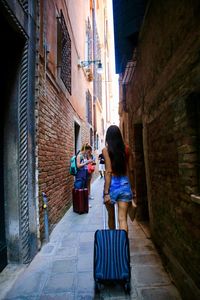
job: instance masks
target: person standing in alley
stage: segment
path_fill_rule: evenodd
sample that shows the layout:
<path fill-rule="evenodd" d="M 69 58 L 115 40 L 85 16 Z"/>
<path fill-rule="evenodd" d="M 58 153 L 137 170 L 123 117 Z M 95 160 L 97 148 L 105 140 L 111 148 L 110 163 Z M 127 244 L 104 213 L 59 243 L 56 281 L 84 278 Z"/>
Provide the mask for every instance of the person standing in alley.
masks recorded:
<path fill-rule="evenodd" d="M 102 153 L 100 153 L 98 157 L 99 163 L 99 170 L 100 178 L 102 178 L 105 174 L 105 162 L 104 157 Z"/>
<path fill-rule="evenodd" d="M 90 150 L 91 147 L 87 144 L 84 144 L 81 149 L 81 150 L 77 156 L 77 166 L 78 170 L 76 175 L 75 177 L 74 188 L 76 189 L 80 189 L 87 188 L 88 184 L 88 164 L 92 162 L 93 161 L 92 159 L 88 159 L 88 154 Z"/>
<path fill-rule="evenodd" d="M 106 206 L 108 213 L 108 225 L 110 229 L 115 229 L 114 216 L 114 205 L 112 204 L 118 203 L 118 213 L 119 229 L 125 229 L 128 233 L 127 217 L 128 209 L 131 202 L 132 202 L 133 196 L 128 176 L 127 175 L 128 161 L 130 150 L 129 152 L 128 147 L 125 146 L 119 127 L 115 125 L 111 125 L 107 130 L 105 139 L 106 145 L 102 152 L 105 160 L 105 172 L 104 197 L 104 202 Z"/>
<path fill-rule="evenodd" d="M 89 199 L 90 200 L 94 199 L 91 194 L 91 184 L 92 176 L 95 170 L 95 164 L 96 166 L 95 159 L 95 158 L 93 154 L 92 153 L 92 148 L 89 144 L 85 144 L 87 145 L 87 160 L 91 162 L 87 165 L 88 172 L 87 183 L 87 184 Z"/>

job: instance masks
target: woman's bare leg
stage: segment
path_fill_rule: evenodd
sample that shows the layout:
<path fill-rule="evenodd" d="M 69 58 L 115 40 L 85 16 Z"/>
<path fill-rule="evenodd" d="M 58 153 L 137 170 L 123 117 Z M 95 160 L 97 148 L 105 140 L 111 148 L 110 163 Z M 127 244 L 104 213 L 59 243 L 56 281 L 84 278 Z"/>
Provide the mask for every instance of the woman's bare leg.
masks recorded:
<path fill-rule="evenodd" d="M 91 187 L 91 178 L 89 178 L 87 182 L 88 194 L 90 197 Z"/>
<path fill-rule="evenodd" d="M 118 217 L 119 225 L 119 229 L 123 229 L 127 231 L 128 232 L 127 215 L 129 204 L 128 202 L 118 201 Z"/>
<path fill-rule="evenodd" d="M 109 229 L 115 229 L 115 225 L 114 212 L 114 206 L 112 204 L 108 203 L 104 204 L 106 205 L 106 208 L 108 212 L 108 225 Z"/>

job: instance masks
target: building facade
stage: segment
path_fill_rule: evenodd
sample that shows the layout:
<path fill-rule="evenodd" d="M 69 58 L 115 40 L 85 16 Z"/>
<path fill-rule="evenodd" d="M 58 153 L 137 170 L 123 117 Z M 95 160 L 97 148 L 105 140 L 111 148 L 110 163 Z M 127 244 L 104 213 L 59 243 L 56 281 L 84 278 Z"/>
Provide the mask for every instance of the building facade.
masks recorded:
<path fill-rule="evenodd" d="M 104 118 L 105 112 L 105 94 L 102 83 L 105 70 L 105 41 L 108 35 L 108 28 L 106 28 L 107 17 L 106 13 L 107 1 L 79 1 L 79 5 L 74 1 L 47 1 L 40 1 L 39 13 L 40 17 L 39 74 L 39 86 L 37 132 L 37 141 L 38 197 L 40 216 L 44 213 L 41 194 L 45 192 L 48 198 L 48 204 L 49 224 L 51 228 L 55 225 L 71 204 L 72 198 L 72 190 L 74 179 L 69 173 L 70 158 L 87 142 L 91 144 L 97 156 L 103 142 L 105 122 Z M 99 64 L 103 64 L 103 74 L 99 74 Z M 44 224 L 40 221 L 40 233 L 43 234 Z"/>
<path fill-rule="evenodd" d="M 142 1 L 131 1 L 134 8 L 134 13 L 130 14 L 130 1 L 127 1 L 127 7 L 122 1 L 113 0 L 114 8 L 115 29 L 117 33 L 122 32 L 122 36 L 115 34 L 116 43 L 119 47 L 116 51 L 116 58 L 117 72 L 121 74 L 121 82 L 120 117 L 120 125 L 133 150 L 134 160 L 135 181 L 139 211 L 139 220 L 149 220 L 153 239 L 163 257 L 166 266 L 170 272 L 181 294 L 184 299 L 198 299 L 200 295 L 199 285 L 200 279 L 199 267 L 200 262 L 199 199 L 200 188 L 199 175 L 200 116 L 199 95 L 200 87 L 198 78 L 200 74 L 199 53 L 200 38 L 198 33 L 200 28 L 199 15 L 200 10 L 199 1 L 174 1 L 150 1 L 146 3 Z M 139 26 L 135 26 L 140 16 L 145 16 Z M 126 18 L 122 15 L 117 15 L 120 9 L 126 13 Z M 121 28 L 128 28 L 130 35 L 124 33 Z M 143 5 L 143 11 L 139 10 Z"/>
<path fill-rule="evenodd" d="M 92 75 L 93 65 L 90 65 L 85 68 L 81 66 L 81 61 L 93 60 L 92 17 L 92 7 L 90 7 L 90 1 L 81 1 L 80 6 L 76 5 L 75 1 L 69 1 L 68 4 L 64 1 L 47 1 L 40 1 L 40 30 L 39 65 L 39 83 L 37 139 L 38 185 L 39 211 L 39 215 L 42 216 L 44 212 L 43 207 L 42 192 L 46 193 L 48 200 L 48 208 L 49 224 L 50 228 L 55 225 L 71 204 L 71 194 L 74 178 L 69 173 L 69 165 L 70 159 L 81 147 L 84 142 L 93 143 L 93 81 Z M 41 217 L 40 226 L 40 233 L 42 234 L 44 226 Z"/>
<path fill-rule="evenodd" d="M 47 224 L 50 232 L 63 215 L 72 204 L 72 190 L 74 179 L 69 173 L 70 158 L 79 150 L 84 143 L 90 143 L 97 155 L 104 142 L 104 133 L 106 125 L 106 107 L 105 103 L 110 101 L 106 96 L 108 80 L 109 56 L 108 50 L 109 34 L 107 7 L 107 1 L 90 0 L 72 1 L 40 0 L 36 1 L 26 0 L 2 0 L 0 4 L 0 16 L 1 28 L 5 28 L 2 37 L 2 44 L 3 70 L 1 74 L 2 116 L 4 123 L 1 129 L 0 166 L 1 189 L 0 248 L 0 271 L 10 262 L 29 263 L 40 248 L 42 243 L 47 237 L 44 230 Z M 46 210 L 42 193 L 46 194 L 48 201 Z M 99 64 L 103 64 L 103 74 L 99 73 Z M 45 214 L 48 210 L 48 225 L 45 221 Z"/>

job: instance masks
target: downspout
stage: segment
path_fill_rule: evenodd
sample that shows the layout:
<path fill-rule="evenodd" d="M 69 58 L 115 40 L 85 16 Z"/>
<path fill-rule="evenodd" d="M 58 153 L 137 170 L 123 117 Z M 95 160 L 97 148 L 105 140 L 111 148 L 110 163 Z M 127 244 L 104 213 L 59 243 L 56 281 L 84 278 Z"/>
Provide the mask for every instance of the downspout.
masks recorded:
<path fill-rule="evenodd" d="M 105 95 L 106 111 L 106 125 L 107 125 L 109 121 L 108 114 L 109 109 L 108 104 L 108 86 L 107 86 L 109 78 L 108 79 L 107 64 L 107 38 L 106 33 L 107 35 L 106 26 L 106 12 L 104 8 L 104 43 L 105 47 L 104 54 L 104 68 L 105 72 L 104 70 L 105 78 Z"/>
<path fill-rule="evenodd" d="M 44 0 L 44 7 L 43 24 L 43 43 L 44 59 L 44 94 L 46 98 L 46 83 L 47 71 L 48 57 L 49 51 L 49 47 L 47 43 L 47 0 Z"/>
<path fill-rule="evenodd" d="M 48 200 L 46 195 L 43 191 L 42 193 L 43 201 L 44 218 L 44 222 L 45 236 L 45 242 L 48 243 L 49 241 L 49 227 L 48 212 Z"/>
<path fill-rule="evenodd" d="M 49 48 L 47 42 L 47 0 L 43 0 L 43 24 L 43 46 L 44 64 L 44 93 L 45 99 L 47 96 L 47 82 L 46 84 L 47 78 L 47 68 L 48 60 Z M 45 235 L 45 241 L 48 242 L 49 240 L 49 226 L 48 213 L 47 198 L 45 193 L 43 192 L 42 191 L 43 204 L 44 220 L 43 218 L 44 223 Z M 40 190 L 38 185 L 38 200 L 40 199 L 40 195 L 40 193 L 39 195 Z M 39 218 L 40 220 L 40 216 L 38 216 Z M 41 244 L 41 239 L 40 242 Z"/>
<path fill-rule="evenodd" d="M 39 1 L 27 1 L 27 7 L 24 3 L 28 13 L 29 38 L 28 45 L 28 71 L 29 75 L 28 84 L 28 97 L 27 101 L 28 125 L 28 186 L 28 193 L 29 227 L 29 247 L 30 251 L 29 256 L 25 262 L 23 263 L 27 263 L 31 261 L 38 251 L 38 204 L 36 201 L 37 188 L 36 187 L 36 155 L 36 112 L 37 98 L 36 77 L 37 69 L 36 71 L 37 59 L 37 46 L 38 46 L 36 38 L 37 34 L 38 14 Z"/>
<path fill-rule="evenodd" d="M 37 232 L 37 245 L 39 250 L 41 248 L 40 231 L 40 225 L 39 204 L 39 190 L 38 161 L 38 137 L 39 117 L 38 119 L 39 113 L 39 92 L 40 80 L 39 76 L 40 72 L 40 68 L 39 64 L 40 58 L 39 59 L 40 54 L 39 45 L 40 41 L 37 37 L 36 44 L 36 63 L 35 82 L 36 82 L 35 87 L 35 194 L 36 204 Z M 36 32 L 36 36 L 39 36 L 39 33 L 41 29 L 40 22 L 40 11 L 41 1 L 37 0 L 37 14 L 36 21 L 37 27 Z"/>
<path fill-rule="evenodd" d="M 94 64 L 93 69 L 94 78 L 93 81 L 93 120 L 94 136 L 93 140 L 94 142 L 94 146 L 96 146 L 96 132 L 97 128 L 96 123 L 96 69 Z M 95 19 L 96 21 L 96 17 L 95 10 L 96 12 L 95 0 L 93 0 L 92 17 L 93 35 L 93 60 L 96 60 L 96 24 Z"/>

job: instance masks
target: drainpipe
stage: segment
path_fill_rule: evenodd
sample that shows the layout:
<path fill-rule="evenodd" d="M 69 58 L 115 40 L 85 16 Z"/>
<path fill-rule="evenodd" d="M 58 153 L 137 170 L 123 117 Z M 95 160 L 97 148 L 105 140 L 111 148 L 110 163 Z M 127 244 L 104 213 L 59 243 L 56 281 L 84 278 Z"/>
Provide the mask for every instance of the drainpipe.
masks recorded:
<path fill-rule="evenodd" d="M 46 82 L 47 66 L 48 60 L 49 48 L 47 42 L 47 0 L 44 0 L 43 5 L 44 10 L 43 21 L 43 41 L 44 59 L 44 91 L 45 99 L 47 96 L 47 91 L 46 93 L 47 86 Z M 42 193 L 43 201 L 44 219 L 45 238 L 45 242 L 48 243 L 49 241 L 49 229 L 48 210 L 48 200 L 46 195 L 43 191 Z"/>
<path fill-rule="evenodd" d="M 49 228 L 48 213 L 48 200 L 46 195 L 43 191 L 42 193 L 43 201 L 44 216 L 44 220 L 45 236 L 45 241 L 48 242 L 49 242 Z"/>
<path fill-rule="evenodd" d="M 93 72 L 94 76 L 93 81 L 93 123 L 94 135 L 93 139 L 94 143 L 94 149 L 96 146 L 96 132 L 97 128 L 96 123 L 96 69 L 94 64 L 93 68 Z M 95 2 L 94 0 L 93 1 L 92 17 L 93 35 L 93 60 L 96 60 L 96 21 L 96 14 L 95 9 L 96 11 Z"/>

